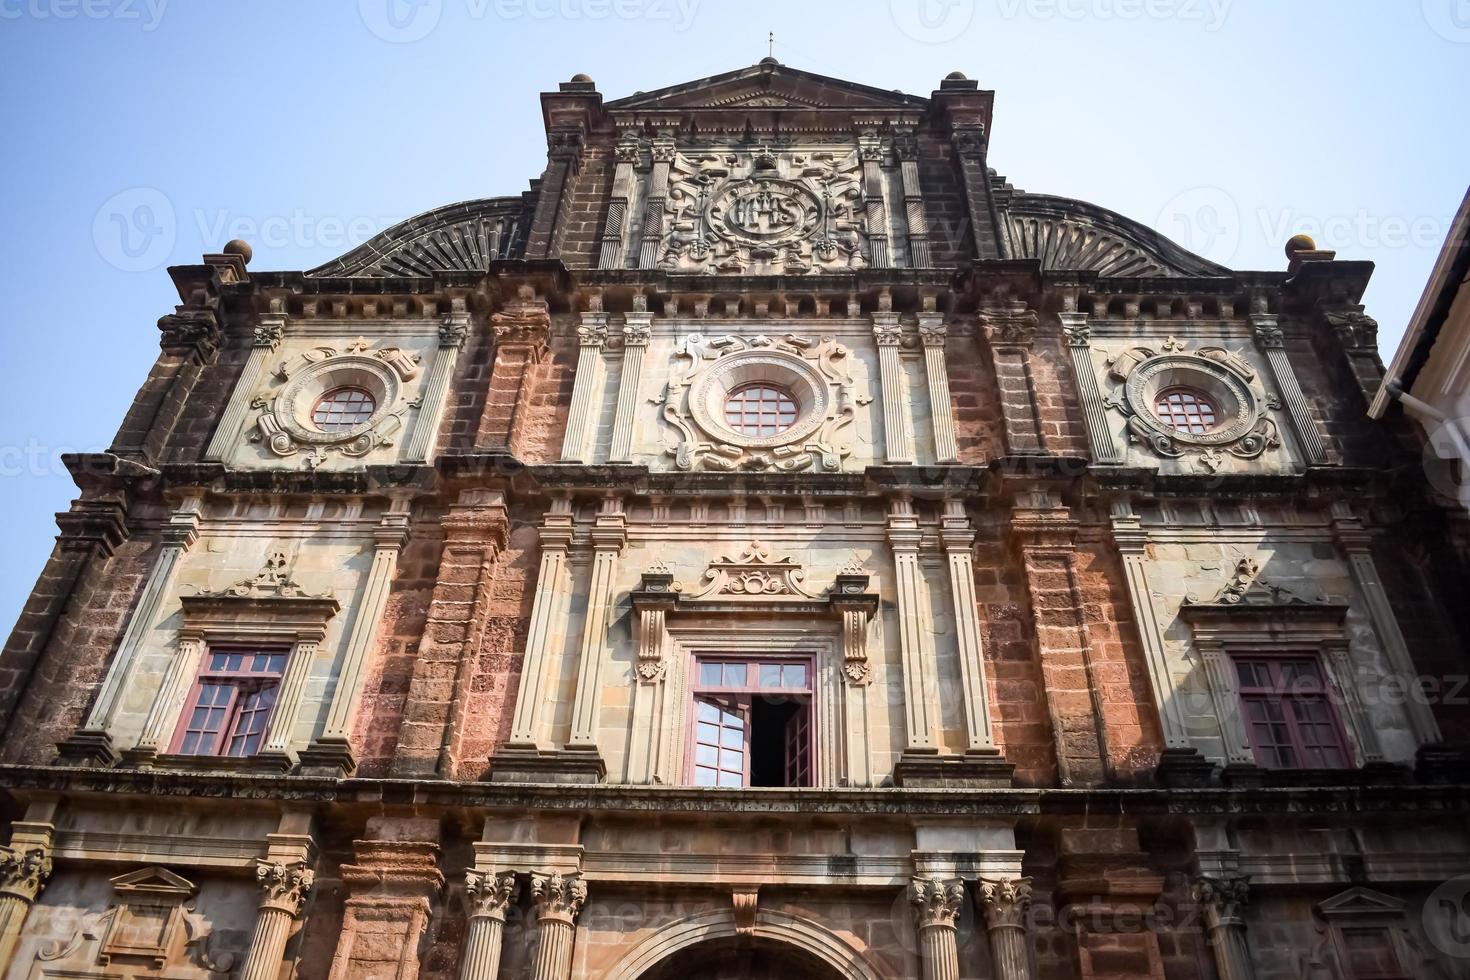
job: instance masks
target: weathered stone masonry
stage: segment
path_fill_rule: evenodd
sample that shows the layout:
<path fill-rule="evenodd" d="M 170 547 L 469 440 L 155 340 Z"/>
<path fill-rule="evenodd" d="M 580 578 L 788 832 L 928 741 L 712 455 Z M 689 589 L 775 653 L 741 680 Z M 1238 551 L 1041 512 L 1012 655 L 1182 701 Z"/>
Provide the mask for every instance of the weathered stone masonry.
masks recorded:
<path fill-rule="evenodd" d="M 80 490 L 0 663 L 0 972 L 9 977 L 362 980 L 770 978 L 1199 978 L 1456 976 L 1470 850 L 1464 781 L 1465 525 L 1421 480 L 1413 434 L 1366 420 L 1363 400 L 1382 374 L 1361 296 L 1372 268 L 1292 240 L 1285 271 L 1232 272 L 1098 205 L 1014 189 L 990 167 L 992 94 L 956 73 L 923 99 L 766 62 L 734 72 L 607 102 L 584 75 L 544 95 L 548 166 L 527 192 L 428 211 L 314 271 L 258 272 L 243 242 L 171 272 L 181 303 L 160 319 L 160 356 L 108 452 L 67 458 Z"/>

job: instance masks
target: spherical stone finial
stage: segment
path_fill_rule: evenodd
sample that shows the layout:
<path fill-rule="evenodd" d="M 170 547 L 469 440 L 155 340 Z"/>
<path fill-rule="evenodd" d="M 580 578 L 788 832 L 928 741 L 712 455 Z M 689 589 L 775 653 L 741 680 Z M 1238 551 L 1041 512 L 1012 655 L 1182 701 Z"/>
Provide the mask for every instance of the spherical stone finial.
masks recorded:
<path fill-rule="evenodd" d="M 761 59 L 758 63 L 759 65 L 768 66 L 779 66 L 780 62 L 773 57 L 769 56 Z"/>
<path fill-rule="evenodd" d="M 584 73 L 577 73 L 570 80 L 571 82 L 590 83 L 594 80 L 590 76 Z"/>
<path fill-rule="evenodd" d="M 1285 253 L 1289 260 L 1294 257 L 1295 253 L 1302 251 L 1316 251 L 1316 244 L 1313 238 L 1305 234 L 1296 234 L 1289 239 L 1285 246 Z"/>
<path fill-rule="evenodd" d="M 245 241 L 240 239 L 234 239 L 227 243 L 222 250 L 224 254 L 238 255 L 248 265 L 253 255 L 252 247 Z"/>
<path fill-rule="evenodd" d="M 945 80 L 956 81 L 967 80 L 967 78 L 963 72 L 957 71 L 951 71 L 945 78 Z"/>

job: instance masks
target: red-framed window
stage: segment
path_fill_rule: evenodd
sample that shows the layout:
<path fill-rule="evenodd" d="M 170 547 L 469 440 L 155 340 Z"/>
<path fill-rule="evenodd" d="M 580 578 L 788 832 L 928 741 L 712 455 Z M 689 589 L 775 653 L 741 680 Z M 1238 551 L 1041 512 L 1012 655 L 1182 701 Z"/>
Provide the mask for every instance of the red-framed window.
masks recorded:
<path fill-rule="evenodd" d="M 1180 432 L 1198 435 L 1208 433 L 1216 427 L 1218 416 L 1214 403 L 1204 392 L 1190 387 L 1176 386 L 1159 391 L 1155 399 L 1156 414 L 1163 423 Z"/>
<path fill-rule="evenodd" d="M 1343 926 L 1338 931 L 1345 975 L 1352 980 L 1403 980 L 1410 976 L 1404 969 L 1393 939 L 1392 931 L 1388 926 L 1368 925 Z"/>
<path fill-rule="evenodd" d="M 725 409 L 726 423 L 735 430 L 747 436 L 758 437 L 774 436 L 792 427 L 797 422 L 798 406 L 790 391 L 773 384 L 760 382 L 742 385 L 729 392 L 726 398 Z"/>
<path fill-rule="evenodd" d="M 1321 665 L 1314 656 L 1237 655 L 1234 661 L 1245 726 L 1258 765 L 1267 768 L 1346 768 L 1350 765 L 1346 741 Z"/>
<path fill-rule="evenodd" d="M 813 669 L 811 658 L 775 657 L 701 656 L 695 660 L 691 687 L 693 704 L 689 772 L 693 785 L 713 787 L 776 786 L 813 786 L 814 727 L 811 718 Z"/>
<path fill-rule="evenodd" d="M 202 668 L 191 690 L 171 748 L 177 754 L 246 757 L 255 755 L 262 746 L 289 652 L 286 647 L 238 648 L 212 648 L 206 651 Z"/>

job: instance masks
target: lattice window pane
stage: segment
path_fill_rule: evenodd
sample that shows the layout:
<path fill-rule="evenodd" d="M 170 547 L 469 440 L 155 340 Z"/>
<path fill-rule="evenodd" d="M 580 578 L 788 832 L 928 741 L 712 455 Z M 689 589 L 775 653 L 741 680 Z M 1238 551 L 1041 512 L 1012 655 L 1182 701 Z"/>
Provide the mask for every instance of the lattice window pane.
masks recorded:
<path fill-rule="evenodd" d="M 364 389 L 352 386 L 344 386 L 329 391 L 320 398 L 314 408 L 312 418 L 314 424 L 322 431 L 331 432 L 349 429 L 369 420 L 376 409 L 376 401 L 372 394 Z"/>
<path fill-rule="evenodd" d="M 700 698 L 696 701 L 695 764 L 695 785 L 702 786 L 737 787 L 746 785 L 748 749 L 748 726 L 743 713 L 728 706 Z"/>
<path fill-rule="evenodd" d="M 1215 428 L 1217 421 L 1217 411 L 1215 405 L 1203 392 L 1193 388 L 1176 387 L 1163 390 L 1156 396 L 1155 405 L 1157 416 L 1164 424 L 1180 432 L 1197 435 L 1207 433 Z"/>
<path fill-rule="evenodd" d="M 202 683 L 192 707 L 180 749 L 182 754 L 213 754 L 217 738 L 223 730 L 227 720 L 231 701 L 235 692 L 232 684 Z"/>
<path fill-rule="evenodd" d="M 736 388 L 728 394 L 725 405 L 725 421 L 730 427 L 747 436 L 768 437 L 777 435 L 794 425 L 798 415 L 798 406 L 788 391 L 770 384 L 754 383 Z"/>

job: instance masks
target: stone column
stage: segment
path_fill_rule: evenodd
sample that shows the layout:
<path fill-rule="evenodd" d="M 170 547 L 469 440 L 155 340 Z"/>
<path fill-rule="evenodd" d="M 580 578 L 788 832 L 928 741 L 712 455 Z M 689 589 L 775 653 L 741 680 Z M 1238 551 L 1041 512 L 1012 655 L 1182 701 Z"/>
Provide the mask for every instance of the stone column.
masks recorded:
<path fill-rule="evenodd" d="M 958 164 L 965 201 L 966 212 L 975 248 L 975 257 L 981 259 L 995 259 L 1003 257 L 996 253 L 995 245 L 997 226 L 990 188 L 990 179 L 986 159 L 986 135 L 984 126 L 978 123 L 955 125 L 951 133 L 951 143 L 953 155 Z"/>
<path fill-rule="evenodd" d="M 999 391 L 1005 437 L 1006 451 L 1010 456 L 1045 454 L 1044 442 L 1039 426 L 1030 369 L 1031 348 L 1038 325 L 1037 313 L 1014 305 L 1003 309 L 982 310 L 979 318 L 992 353 Z"/>
<path fill-rule="evenodd" d="M 561 462 L 587 462 L 586 438 L 590 420 L 594 432 L 600 411 L 594 409 L 593 396 L 598 387 L 602 366 L 602 352 L 607 339 L 608 314 L 598 311 L 581 313 L 581 324 L 578 329 L 579 353 L 574 376 L 574 384 L 561 455 Z"/>
<path fill-rule="evenodd" d="M 914 461 L 911 431 L 906 419 L 908 404 L 904 394 L 904 378 L 899 353 L 902 336 L 897 314 L 890 312 L 873 313 L 873 329 L 879 355 L 880 383 L 882 394 L 884 429 L 884 451 L 886 462 L 893 465 L 908 465 Z"/>
<path fill-rule="evenodd" d="M 408 537 L 411 517 L 411 499 L 406 495 L 394 494 L 381 518 L 375 536 L 373 561 L 363 584 L 357 612 L 350 630 L 323 731 L 316 741 L 301 753 L 302 766 L 313 770 L 350 772 L 356 766 L 348 744 L 361 695 L 362 680 L 368 657 L 379 638 L 379 625 L 391 588 L 399 554 Z"/>
<path fill-rule="evenodd" d="M 423 384 L 414 429 L 406 444 L 403 457 L 406 462 L 426 462 L 433 454 L 458 359 L 468 336 L 470 325 L 470 315 L 465 309 L 465 301 L 461 298 L 454 298 L 452 311 L 444 316 L 439 329 L 440 342 L 429 374 Z"/>
<path fill-rule="evenodd" d="M 565 612 L 570 593 L 567 552 L 573 536 L 572 502 L 569 497 L 554 498 L 540 528 L 541 554 L 529 629 L 508 746 L 532 749 L 538 748 L 542 733 L 542 711 L 548 692 L 550 662 L 556 645 L 564 640 Z"/>
<path fill-rule="evenodd" d="M 279 975 L 287 942 L 314 883 L 314 873 L 303 861 L 289 864 L 267 859 L 257 859 L 256 879 L 264 894 L 258 908 L 257 917 L 246 960 L 241 969 L 239 980 L 275 980 Z"/>
<path fill-rule="evenodd" d="M 203 457 L 206 462 L 223 461 L 237 445 L 244 421 L 267 363 L 283 338 L 287 321 L 281 300 L 271 300 L 272 312 L 260 315 L 253 334 L 251 351 Z"/>
<path fill-rule="evenodd" d="M 10 846 L 0 846 L 0 976 L 8 969 L 31 907 L 44 888 L 52 870 L 51 851 L 57 802 L 48 796 L 31 803 L 26 812 L 26 819 L 13 824 Z"/>
<path fill-rule="evenodd" d="M 919 567 L 919 549 L 922 533 L 918 527 L 912 500 L 901 495 L 890 502 L 887 535 L 894 555 L 905 709 L 906 733 L 905 751 L 935 752 L 933 712 L 937 706 L 931 704 L 932 682 L 924 638 L 927 634 L 922 609 L 921 571 Z"/>
<path fill-rule="evenodd" d="M 915 875 L 910 884 L 910 899 L 916 910 L 917 918 L 918 943 L 922 980 L 958 980 L 960 975 L 956 938 L 956 923 L 965 895 L 964 882 L 958 878 L 943 880 Z"/>
<path fill-rule="evenodd" d="M 1220 980 L 1256 980 L 1245 923 L 1241 911 L 1248 900 L 1248 877 L 1241 875 L 1224 877 L 1200 876 L 1193 885 L 1193 897 L 1203 913 L 1206 931 Z"/>
<path fill-rule="evenodd" d="M 1065 310 L 1059 314 L 1073 369 L 1073 373 L 1085 419 L 1093 462 L 1105 465 L 1115 465 L 1123 462 L 1123 458 L 1112 435 L 1097 376 L 1091 357 L 1088 314 Z"/>
<path fill-rule="evenodd" d="M 667 199 L 670 171 L 675 152 L 675 140 L 667 133 L 660 133 L 651 143 L 652 170 L 647 180 L 641 242 L 637 267 L 645 269 L 657 268 L 664 239 L 664 211 Z"/>
<path fill-rule="evenodd" d="M 466 872 L 466 891 L 470 905 L 469 923 L 461 961 L 460 980 L 497 980 L 499 975 L 506 909 L 514 899 L 517 888 L 515 872 L 507 871 L 494 874 L 471 869 Z"/>
<path fill-rule="evenodd" d="M 580 653 L 578 680 L 572 708 L 571 730 L 567 748 L 597 752 L 598 715 L 601 704 L 601 671 L 607 652 L 607 642 L 613 609 L 612 590 L 619 557 L 627 542 L 626 519 L 621 498 L 611 494 L 602 500 L 591 534 L 593 549 L 592 564 Z"/>
<path fill-rule="evenodd" d="M 1028 933 L 1026 925 L 1026 914 L 1031 898 L 1030 878 L 980 878 L 977 882 L 976 896 L 986 925 L 995 980 L 1030 980 L 1031 976 Z"/>
<path fill-rule="evenodd" d="M 570 980 L 576 918 L 587 899 L 587 886 L 579 873 L 564 875 L 558 872 L 547 874 L 531 872 L 532 895 L 537 908 L 538 938 L 534 964 L 531 976 L 532 980 Z"/>
<path fill-rule="evenodd" d="M 1334 537 L 1347 558 L 1355 584 L 1368 609 L 1375 633 L 1399 682 L 1405 685 L 1404 709 L 1410 729 L 1419 747 L 1438 746 L 1442 741 L 1442 735 L 1432 710 L 1417 681 L 1417 671 L 1391 604 L 1378 573 L 1370 549 L 1370 535 L 1354 512 L 1351 503 L 1341 500 L 1332 503 L 1330 508 Z"/>
<path fill-rule="evenodd" d="M 926 312 L 918 314 L 918 330 L 924 352 L 935 450 L 935 462 L 940 463 L 958 462 L 958 454 L 953 415 L 953 401 L 949 386 L 945 353 L 946 331 L 943 314 Z"/>
<path fill-rule="evenodd" d="M 637 130 L 629 129 L 622 134 L 616 147 L 616 163 L 613 182 L 613 189 L 601 242 L 598 267 L 602 269 L 618 269 L 623 267 L 624 262 L 627 219 L 635 189 L 636 179 L 635 169 L 640 159 L 641 152 Z"/>
<path fill-rule="evenodd" d="M 652 314 L 640 309 L 625 314 L 623 359 L 618 384 L 618 394 L 608 462 L 616 463 L 630 462 L 632 436 L 639 402 L 642 362 L 651 338 L 651 324 Z M 647 302 L 638 296 L 634 304 L 643 305 Z"/>
<path fill-rule="evenodd" d="M 1325 454 L 1317 426 L 1311 415 L 1310 408 L 1285 349 L 1283 334 L 1276 315 L 1256 313 L 1249 317 L 1258 348 L 1264 352 L 1277 389 L 1281 394 L 1292 421 L 1306 464 L 1313 465 L 1325 463 Z"/>
<path fill-rule="evenodd" d="M 974 579 L 973 558 L 974 535 L 962 498 L 944 500 L 940 536 L 948 563 L 957 652 L 960 663 L 966 724 L 966 751 L 992 753 L 996 749 L 989 705 Z"/>
<path fill-rule="evenodd" d="M 869 254 L 869 266 L 875 269 L 891 266 L 887 229 L 886 184 L 882 170 L 885 152 L 882 140 L 875 131 L 866 131 L 859 137 L 858 143 L 862 166 L 863 190 L 862 199 L 865 206 L 865 225 Z"/>
<path fill-rule="evenodd" d="M 1363 702 L 1357 673 L 1353 667 L 1348 639 L 1344 637 L 1325 642 L 1324 649 L 1328 677 L 1334 685 L 1344 707 L 1350 730 L 1354 734 L 1362 765 L 1382 764 L 1385 760 L 1371 717 Z"/>
<path fill-rule="evenodd" d="M 256 758 L 277 760 L 284 769 L 294 764 L 290 747 L 313 663 L 326 633 L 323 631 L 299 635 L 288 657 L 286 670 L 280 684 L 275 708 L 268 721 L 265 740 Z"/>
<path fill-rule="evenodd" d="M 204 497 L 202 490 L 191 490 L 184 496 L 163 532 L 160 553 L 150 572 L 95 702 L 86 722 L 71 740 L 79 750 L 82 743 L 96 743 L 110 751 L 111 741 L 109 730 L 121 694 L 130 684 L 132 671 L 138 652 L 152 631 L 164 601 L 172 596 L 180 560 L 197 539 L 201 523 Z"/>
<path fill-rule="evenodd" d="M 526 259 L 545 259 L 557 257 L 565 224 L 561 221 L 563 206 L 571 179 L 581 167 L 584 136 L 582 126 L 552 124 L 547 131 L 547 163 L 540 180 L 536 204 L 526 242 L 525 255 Z M 593 92 L 588 94 L 593 98 L 600 98 Z"/>

